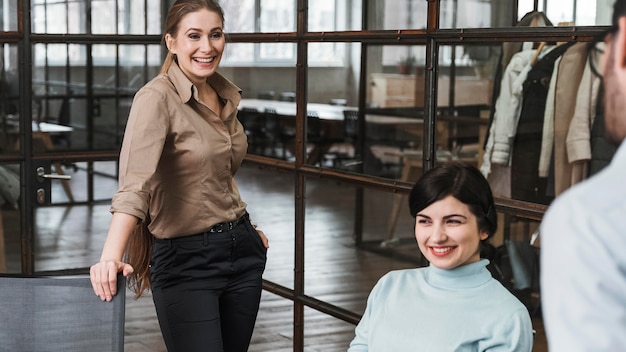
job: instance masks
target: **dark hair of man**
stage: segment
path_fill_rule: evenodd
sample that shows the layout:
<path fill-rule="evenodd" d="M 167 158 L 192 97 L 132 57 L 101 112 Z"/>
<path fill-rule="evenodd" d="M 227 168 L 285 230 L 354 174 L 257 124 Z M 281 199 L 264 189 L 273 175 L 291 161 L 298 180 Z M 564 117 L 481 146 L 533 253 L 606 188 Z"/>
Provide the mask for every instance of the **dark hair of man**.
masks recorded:
<path fill-rule="evenodd" d="M 626 16 L 626 0 L 617 0 L 614 4 L 614 9 L 612 19 L 612 24 L 615 28 L 617 26 L 619 18 L 623 16 Z"/>

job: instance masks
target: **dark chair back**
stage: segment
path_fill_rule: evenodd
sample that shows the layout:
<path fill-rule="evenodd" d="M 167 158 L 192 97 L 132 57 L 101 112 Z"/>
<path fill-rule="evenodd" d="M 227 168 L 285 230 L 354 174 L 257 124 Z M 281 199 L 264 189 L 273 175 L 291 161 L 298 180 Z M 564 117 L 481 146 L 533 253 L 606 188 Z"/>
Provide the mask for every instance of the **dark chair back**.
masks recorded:
<path fill-rule="evenodd" d="M 307 114 L 306 124 L 307 124 L 306 128 L 307 134 L 307 140 L 313 142 L 318 141 L 322 138 L 322 134 L 321 123 L 318 113 L 314 111 L 308 111 Z"/>
<path fill-rule="evenodd" d="M 259 98 L 257 99 L 270 100 L 274 100 L 276 93 L 273 91 L 262 91 L 264 92 L 259 92 L 257 96 Z"/>
<path fill-rule="evenodd" d="M 118 276 L 118 293 L 111 302 L 103 302 L 95 295 L 88 275 L 76 275 L 60 277 L 32 277 L 0 275 L 0 317 L 0 333 L 1 349 L 7 351 L 23 351 L 36 352 L 53 351 L 76 352 L 124 352 L 125 290 L 125 278 Z"/>
<path fill-rule="evenodd" d="M 281 92 L 279 96 L 279 100 L 282 101 L 291 102 L 295 102 L 296 100 L 296 94 L 293 92 Z"/>
<path fill-rule="evenodd" d="M 354 110 L 344 110 L 343 113 L 344 117 L 343 124 L 343 133 L 345 139 L 351 142 L 356 142 L 359 132 L 359 128 L 358 111 Z"/>
<path fill-rule="evenodd" d="M 279 117 L 275 109 L 273 108 L 265 108 L 264 113 L 264 118 L 265 128 L 266 132 L 271 134 L 276 135 L 279 133 Z"/>
<path fill-rule="evenodd" d="M 245 130 L 248 135 L 260 132 L 263 127 L 263 114 L 254 108 L 243 107 L 238 113 L 238 118 L 244 127 Z"/>
<path fill-rule="evenodd" d="M 347 99 L 337 98 L 332 98 L 334 99 L 330 99 L 329 102 L 330 105 L 341 106 L 346 106 L 347 104 Z"/>

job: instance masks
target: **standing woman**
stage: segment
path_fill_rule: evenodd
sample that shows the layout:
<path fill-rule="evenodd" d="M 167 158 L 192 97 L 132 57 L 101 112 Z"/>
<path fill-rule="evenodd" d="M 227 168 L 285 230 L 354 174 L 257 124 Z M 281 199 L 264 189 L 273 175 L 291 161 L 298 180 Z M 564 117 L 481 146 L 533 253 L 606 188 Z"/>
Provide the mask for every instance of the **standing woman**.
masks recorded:
<path fill-rule="evenodd" d="M 477 168 L 456 162 L 440 165 L 426 172 L 414 186 L 409 196 L 410 213 L 416 218 L 415 235 L 420 251 L 430 263 L 428 267 L 393 271 L 382 277 L 370 293 L 364 315 L 356 328 L 356 336 L 350 344 L 348 352 L 367 351 L 373 352 L 404 351 L 489 351 L 528 352 L 532 351 L 533 337 L 531 321 L 526 307 L 492 276 L 486 267 L 490 261 L 481 258 L 481 251 L 486 254 L 491 247 L 487 242 L 496 232 L 497 218 L 490 186 Z"/>
<path fill-rule="evenodd" d="M 259 307 L 268 242 L 262 231 L 257 231 L 251 222 L 234 180 L 247 149 L 247 140 L 242 126 L 236 117 L 242 91 L 216 71 L 225 48 L 224 14 L 216 0 L 177 0 L 166 17 L 164 39 L 169 51 L 160 74 L 136 93 L 130 112 L 120 156 L 119 188 L 112 200 L 112 219 L 100 260 L 90 270 L 94 292 L 103 300 L 111 300 L 116 293 L 116 276 L 119 271 L 129 278 L 129 284 L 137 296 L 151 289 L 164 341 L 169 352 L 218 351 L 247 351 Z"/>

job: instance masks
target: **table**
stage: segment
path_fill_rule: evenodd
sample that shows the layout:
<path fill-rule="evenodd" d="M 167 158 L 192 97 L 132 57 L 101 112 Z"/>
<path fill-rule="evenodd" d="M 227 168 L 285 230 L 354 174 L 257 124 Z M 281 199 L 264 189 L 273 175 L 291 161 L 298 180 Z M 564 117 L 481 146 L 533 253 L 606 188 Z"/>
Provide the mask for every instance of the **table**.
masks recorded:
<path fill-rule="evenodd" d="M 344 138 L 342 125 L 344 118 L 344 111 L 348 110 L 353 111 L 358 111 L 358 107 L 348 106 L 342 106 L 319 103 L 307 103 L 307 112 L 314 112 L 319 117 L 324 136 L 313 143 L 313 148 L 307 158 L 307 163 L 316 165 L 335 143 L 342 142 Z M 391 130 L 395 131 L 401 131 L 410 135 L 421 135 L 423 119 L 419 118 L 392 116 L 380 114 L 365 114 L 365 121 L 368 126 L 375 125 L 367 130 L 368 139 L 381 141 L 384 140 L 393 141 L 398 135 L 388 136 L 379 139 L 379 134 L 387 132 Z M 256 99 L 242 99 L 239 105 L 239 110 L 248 109 L 254 109 L 262 113 L 267 109 L 272 109 L 280 116 L 288 118 L 292 118 L 296 116 L 297 106 L 295 102 L 289 102 L 272 100 Z M 293 126 L 293 122 L 287 119 L 285 124 Z"/>
<path fill-rule="evenodd" d="M 261 112 L 262 112 L 266 109 L 274 109 L 276 113 L 282 116 L 296 116 L 296 111 L 297 107 L 295 102 L 289 102 L 273 100 L 255 99 L 242 99 L 239 105 L 239 109 L 248 108 L 254 108 Z M 343 119 L 343 110 L 359 110 L 355 107 L 342 106 L 318 103 L 307 103 L 307 111 L 317 113 L 320 119 L 342 121 Z"/>

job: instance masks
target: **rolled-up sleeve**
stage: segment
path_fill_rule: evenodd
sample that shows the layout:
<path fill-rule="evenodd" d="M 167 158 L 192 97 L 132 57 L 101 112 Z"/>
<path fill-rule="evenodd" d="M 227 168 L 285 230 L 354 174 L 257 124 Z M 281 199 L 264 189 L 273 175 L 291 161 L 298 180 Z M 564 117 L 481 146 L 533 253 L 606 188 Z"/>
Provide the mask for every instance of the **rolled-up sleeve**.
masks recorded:
<path fill-rule="evenodd" d="M 151 181 L 157 169 L 168 133 L 170 125 L 168 107 L 165 95 L 147 85 L 136 94 L 130 111 L 120 154 L 119 167 L 119 187 L 112 200 L 111 212 L 119 212 L 129 214 L 137 217 L 143 221 L 148 212 L 151 190 Z"/>

